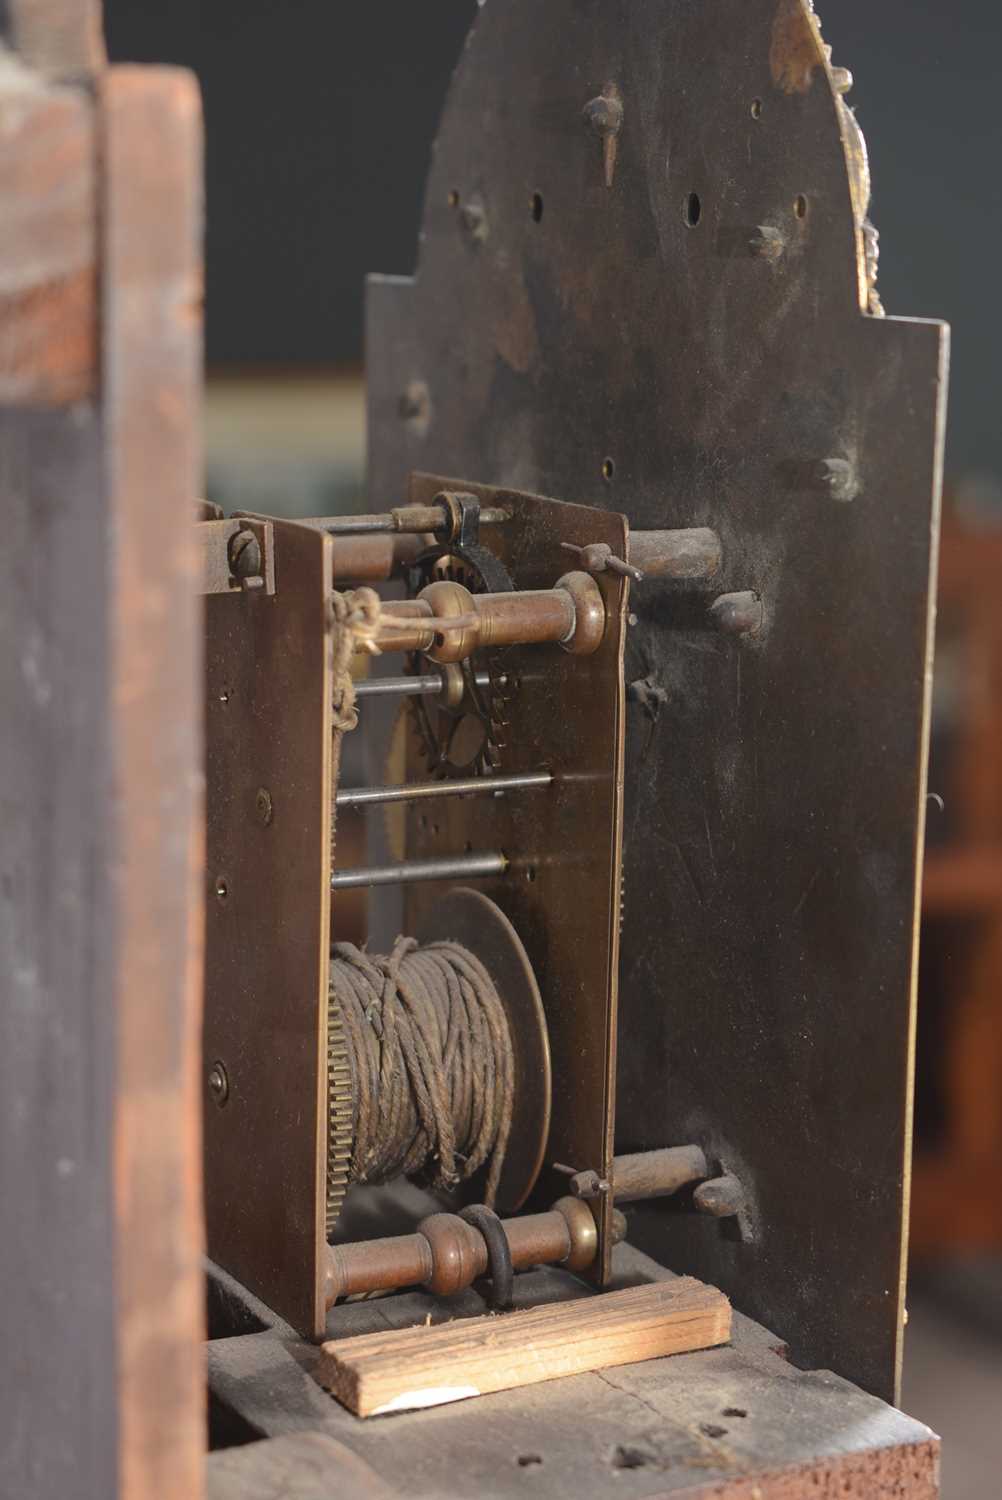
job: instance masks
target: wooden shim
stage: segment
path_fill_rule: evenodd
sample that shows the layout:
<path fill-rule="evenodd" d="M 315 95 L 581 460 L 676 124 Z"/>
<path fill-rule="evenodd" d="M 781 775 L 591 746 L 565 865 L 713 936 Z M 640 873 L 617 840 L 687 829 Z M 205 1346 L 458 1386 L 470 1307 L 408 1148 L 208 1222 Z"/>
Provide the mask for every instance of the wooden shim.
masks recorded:
<path fill-rule="evenodd" d="M 730 1341 L 731 1306 L 724 1294 L 689 1277 L 505 1315 L 456 1320 L 442 1325 L 381 1332 L 324 1344 L 315 1378 L 347 1408 L 362 1417 L 433 1406 L 582 1373 L 713 1347 Z"/>

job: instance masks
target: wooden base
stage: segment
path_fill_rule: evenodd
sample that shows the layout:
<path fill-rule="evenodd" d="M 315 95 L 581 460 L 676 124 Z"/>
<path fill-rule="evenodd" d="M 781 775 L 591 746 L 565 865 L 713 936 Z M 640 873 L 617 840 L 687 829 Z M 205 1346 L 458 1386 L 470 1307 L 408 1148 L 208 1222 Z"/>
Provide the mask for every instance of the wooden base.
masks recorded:
<path fill-rule="evenodd" d="M 689 1277 L 525 1311 L 375 1333 L 325 1343 L 316 1376 L 349 1410 L 362 1417 L 435 1406 L 564 1377 L 717 1346 L 729 1341 L 731 1329 L 731 1307 L 724 1294 Z"/>
<path fill-rule="evenodd" d="M 219 1442 L 265 1438 L 211 1456 L 208 1467 L 210 1500 L 329 1500 L 371 1500 L 420 1495 L 449 1500 L 539 1500 L 683 1500 L 930 1500 L 938 1496 L 938 1441 L 929 1430 L 831 1373 L 800 1370 L 786 1360 L 782 1342 L 735 1310 L 728 1345 L 582 1374 L 378 1421 L 360 1421 L 312 1378 L 323 1352 L 302 1340 L 226 1276 L 211 1273 L 209 1378 Z M 340 1305 L 328 1317 L 328 1339 L 343 1345 L 354 1336 L 441 1323 L 483 1317 L 483 1301 L 471 1290 L 447 1302 L 416 1292 Z M 580 1316 L 582 1283 L 550 1267 L 516 1277 L 516 1308 L 570 1303 Z M 613 1251 L 614 1289 L 675 1283 L 676 1278 L 625 1243 Z"/>

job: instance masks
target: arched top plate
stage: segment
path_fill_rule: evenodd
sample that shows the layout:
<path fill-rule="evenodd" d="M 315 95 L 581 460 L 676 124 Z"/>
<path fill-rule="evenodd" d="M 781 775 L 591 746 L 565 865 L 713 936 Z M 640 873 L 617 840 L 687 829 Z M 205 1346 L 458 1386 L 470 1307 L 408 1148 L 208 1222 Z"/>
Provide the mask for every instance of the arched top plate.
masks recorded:
<path fill-rule="evenodd" d="M 653 582 L 635 589 L 626 681 L 654 678 L 665 700 L 657 719 L 635 702 L 628 724 L 617 1144 L 626 1150 L 698 1141 L 748 1181 L 754 1206 L 745 1237 L 656 1205 L 632 1212 L 632 1235 L 671 1267 L 711 1280 L 791 1343 L 799 1361 L 832 1368 L 882 1396 L 893 1396 L 900 1343 L 913 1024 L 912 962 L 928 705 L 930 594 L 940 487 L 947 339 L 942 326 L 875 316 L 875 238 L 866 221 L 870 175 L 861 138 L 807 0 L 487 0 L 453 80 L 430 172 L 416 279 L 374 279 L 368 301 L 370 476 L 374 497 L 401 494 L 412 469 L 455 474 L 624 513 L 633 528 L 711 526 L 724 541 L 717 592 L 759 591 L 767 622 L 758 637 L 736 642 L 706 629 L 707 596 Z"/>

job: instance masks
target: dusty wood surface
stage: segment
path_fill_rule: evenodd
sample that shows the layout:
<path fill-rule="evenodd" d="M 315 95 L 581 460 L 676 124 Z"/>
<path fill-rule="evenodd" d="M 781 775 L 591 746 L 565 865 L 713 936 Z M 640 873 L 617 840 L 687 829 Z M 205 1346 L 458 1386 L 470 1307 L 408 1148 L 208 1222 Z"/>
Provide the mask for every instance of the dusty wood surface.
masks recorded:
<path fill-rule="evenodd" d="M 564 1379 L 385 1420 L 360 1421 L 322 1390 L 310 1373 L 321 1356 L 227 1277 L 212 1275 L 213 1339 L 209 1346 L 210 1385 L 216 1398 L 265 1439 L 324 1432 L 363 1458 L 394 1494 L 412 1500 L 524 1500 L 530 1486 L 536 1500 L 591 1500 L 611 1496 L 640 1500 L 669 1495 L 708 1500 L 782 1500 L 808 1495 L 825 1500 L 933 1500 L 938 1492 L 938 1443 L 929 1430 L 830 1373 L 800 1371 L 783 1359 L 779 1340 L 735 1311 L 729 1346 Z M 443 1302 L 418 1292 L 337 1307 L 328 1318 L 328 1335 L 334 1337 L 483 1314 L 483 1302 L 471 1291 Z M 516 1307 L 580 1299 L 581 1282 L 552 1268 L 516 1277 Z M 627 1244 L 613 1252 L 615 1286 L 626 1286 L 673 1278 Z M 243 1499 L 227 1463 L 227 1454 L 209 1459 L 210 1500 Z M 333 1475 L 331 1487 L 344 1500 L 367 1500 L 367 1489 L 353 1478 L 339 1492 Z M 267 1453 L 268 1443 L 243 1450 L 242 1475 Z M 297 1493 L 291 1481 L 276 1497 Z"/>
<path fill-rule="evenodd" d="M 234 1500 L 332 1500 L 338 1496 L 352 1495 L 361 1500 L 393 1500 L 397 1492 L 388 1487 L 360 1457 L 335 1439 L 318 1433 L 305 1433 L 274 1440 L 263 1445 L 233 1448 L 217 1455 L 212 1466 L 212 1491 L 217 1500 L 230 1496 Z"/>
<path fill-rule="evenodd" d="M 622 1447 L 614 1466 L 579 1495 L 594 1500 L 641 1495 L 653 1500 L 802 1500 L 938 1500 L 936 1442 L 909 1448 L 882 1449 L 811 1466 L 748 1477 L 715 1478 L 679 1489 L 669 1481 L 652 1490 L 644 1485 L 647 1467 L 658 1460 L 650 1447 Z M 210 1464 L 210 1500 L 350 1500 L 439 1500 L 445 1491 L 418 1490 L 409 1486 L 391 1489 L 344 1445 L 312 1432 L 229 1450 L 213 1457 Z M 546 1489 L 545 1462 L 538 1454 L 525 1454 L 513 1466 L 523 1497 L 530 1488 L 535 1496 L 565 1496 L 571 1491 Z M 467 1499 L 474 1492 L 458 1488 L 447 1493 Z M 477 1495 L 494 1493 L 478 1489 Z"/>
<path fill-rule="evenodd" d="M 573 1375 L 711 1347 L 728 1342 L 732 1317 L 728 1300 L 715 1289 L 687 1278 L 497 1317 L 458 1320 L 432 1328 L 420 1326 L 325 1343 L 316 1378 L 355 1414 L 363 1417 L 439 1405 Z"/>
<path fill-rule="evenodd" d="M 102 415 L 108 518 L 102 541 L 110 556 L 108 607 L 111 681 L 108 708 L 112 758 L 112 966 L 117 1019 L 117 1067 L 114 1153 L 118 1330 L 120 1492 L 131 1500 L 197 1500 L 201 1482 L 204 1418 L 201 1338 L 204 1320 L 199 1257 L 203 1246 L 200 1107 L 200 1036 L 204 838 L 201 774 L 202 627 L 190 502 L 201 486 L 201 114 L 197 87 L 191 75 L 174 70 L 115 68 L 103 80 Z"/>
<path fill-rule="evenodd" d="M 48 84 L 0 49 L 0 303 L 0 403 L 58 406 L 94 393 L 97 383 L 97 306 L 96 135 L 94 106 L 82 89 Z"/>
<path fill-rule="evenodd" d="M 55 1495 L 112 1496 L 116 1491 L 116 1409 L 113 1179 L 114 1051 L 112 842 L 108 829 L 112 750 L 108 703 L 113 689 L 107 642 L 108 510 L 102 471 L 103 435 L 99 413 L 90 403 L 67 410 L 16 410 L 11 404 L 19 373 L 63 369 L 63 333 L 51 324 L 41 345 L 26 333 L 24 292 L 32 283 L 46 295 L 45 265 L 55 268 L 53 285 L 95 266 L 98 204 L 92 162 L 97 131 L 94 107 L 81 93 L 57 90 L 0 57 L 0 481 L 4 530 L 0 559 L 0 823 L 0 1190 L 7 1208 L 0 1243 L 0 1282 L 7 1294 L 3 1358 L 0 1362 L 0 1494 L 39 1500 Z M 92 389 L 97 383 L 97 341 L 92 335 L 75 349 L 73 391 Z M 40 178 L 40 146 L 52 152 Z"/>
<path fill-rule="evenodd" d="M 201 1226 L 196 1053 L 201 960 L 196 875 L 201 850 L 199 625 L 187 515 L 199 482 L 200 320 L 196 303 L 200 246 L 200 130 L 196 90 L 187 76 L 130 70 L 112 73 L 96 97 L 15 73 L 4 64 L 0 84 L 2 222 L 0 273 L 6 339 L 44 304 L 27 342 L 3 344 L 0 466 L 5 526 L 0 573 L 0 692 L 6 717 L 0 771 L 0 984 L 0 1184 L 12 1211 L 0 1243 L 0 1282 L 9 1293 L 0 1397 L 0 1494 L 26 1500 L 78 1495 L 83 1500 L 197 1500 L 202 1485 Z M 74 278 L 95 279 L 104 281 L 98 337 L 73 334 Z"/>
<path fill-rule="evenodd" d="M 113 1163 L 114 1053 L 112 844 L 108 830 L 111 757 L 105 599 L 109 568 L 99 415 L 86 406 L 70 412 L 0 411 L 0 486 L 3 496 L 3 545 L 0 549 L 0 824 L 0 1188 L 5 1206 L 0 1246 L 0 1284 L 5 1289 L 4 1352 L 0 1364 L 0 1495 L 34 1500 L 58 1496 L 114 1497 L 116 1440 Z"/>

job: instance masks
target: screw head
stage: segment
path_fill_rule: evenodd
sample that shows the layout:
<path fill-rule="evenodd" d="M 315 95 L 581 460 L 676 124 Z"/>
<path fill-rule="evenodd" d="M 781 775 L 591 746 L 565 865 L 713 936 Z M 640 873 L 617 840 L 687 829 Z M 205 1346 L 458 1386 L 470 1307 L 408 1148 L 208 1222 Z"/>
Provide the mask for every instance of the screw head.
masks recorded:
<path fill-rule="evenodd" d="M 238 532 L 230 540 L 228 551 L 231 573 L 235 578 L 246 580 L 261 573 L 262 563 L 261 548 L 257 536 L 251 531 L 246 529 Z"/>
<path fill-rule="evenodd" d="M 227 1072 L 222 1062 L 216 1061 L 208 1073 L 207 1083 L 210 1095 L 216 1105 L 221 1108 L 226 1104 L 229 1096 L 229 1082 Z"/>

